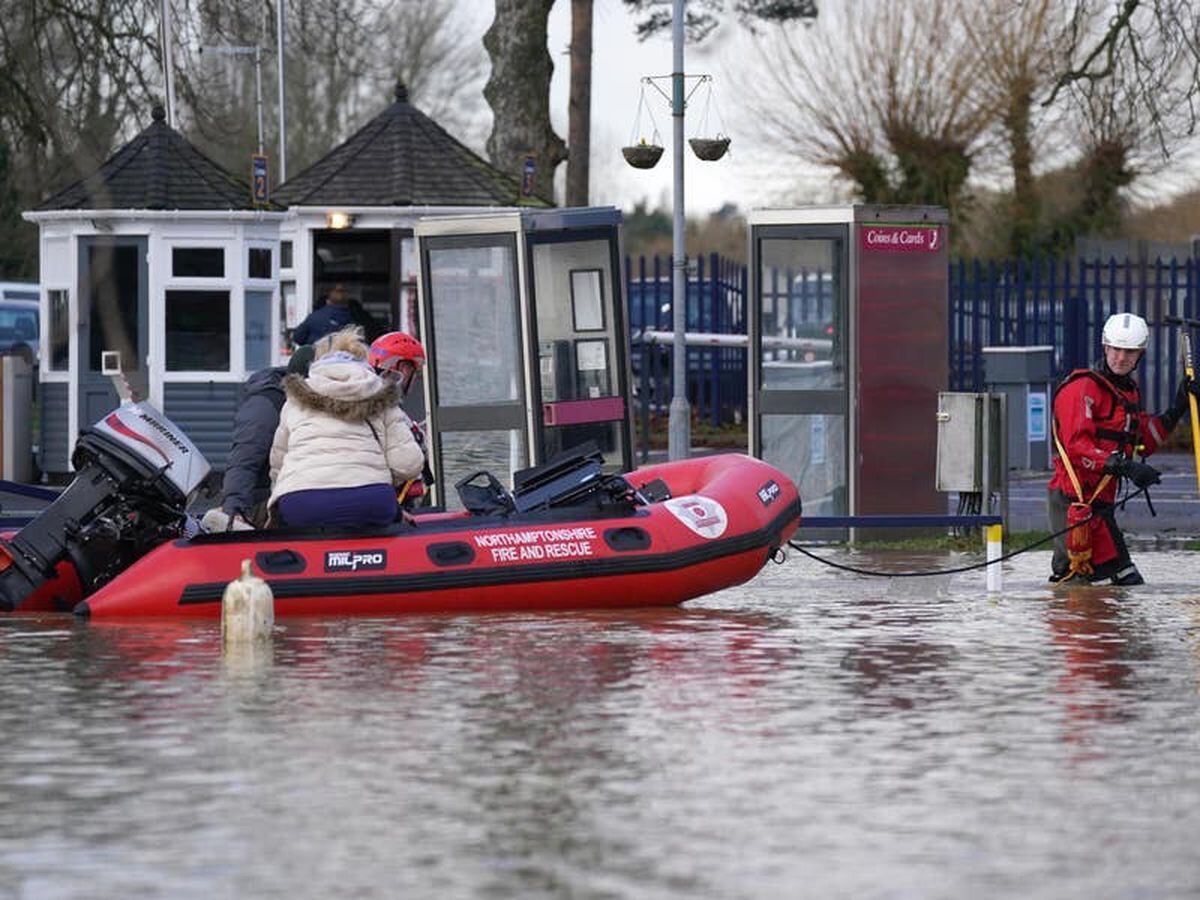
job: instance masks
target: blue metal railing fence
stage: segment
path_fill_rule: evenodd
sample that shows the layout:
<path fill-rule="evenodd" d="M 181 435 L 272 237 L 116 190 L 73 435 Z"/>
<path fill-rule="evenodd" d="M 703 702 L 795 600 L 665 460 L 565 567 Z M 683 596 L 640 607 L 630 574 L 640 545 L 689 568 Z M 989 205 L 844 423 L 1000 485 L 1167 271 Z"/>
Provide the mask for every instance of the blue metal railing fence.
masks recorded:
<path fill-rule="evenodd" d="M 686 331 L 724 334 L 746 334 L 747 267 L 713 253 L 697 258 L 688 278 L 686 293 Z M 746 349 L 739 347 L 688 347 L 688 400 L 697 416 L 714 427 L 743 420 L 746 404 Z M 672 310 L 672 270 L 668 258 L 625 258 L 629 326 L 634 336 L 643 330 L 671 331 L 673 327 Z M 635 396 L 642 416 L 667 414 L 673 390 L 670 345 L 650 346 L 634 343 L 632 357 Z"/>
<path fill-rule="evenodd" d="M 1162 410 L 1172 399 L 1182 369 L 1175 330 L 1161 322 L 1165 316 L 1200 317 L 1200 261 L 1193 259 L 1057 260 L 1049 258 L 1005 261 L 960 259 L 950 262 L 948 300 L 949 353 L 947 382 L 951 390 L 984 390 L 983 347 L 1053 345 L 1056 375 L 1092 364 L 1098 352 L 1100 331 L 1107 316 L 1127 310 L 1143 315 L 1151 325 L 1151 338 L 1141 376 L 1145 403 L 1153 410 Z M 739 334 L 746 333 L 747 266 L 711 253 L 696 259 L 687 276 L 687 331 Z M 688 351 L 688 397 L 696 416 L 714 426 L 742 422 L 746 413 L 746 349 L 734 347 L 690 347 Z M 777 270 L 766 273 L 763 280 L 764 328 L 781 335 L 801 335 L 826 321 L 830 313 L 822 286 L 830 282 L 824 272 Z M 668 257 L 625 259 L 629 325 L 635 335 L 643 329 L 672 330 L 672 271 Z M 633 345 L 634 390 L 643 424 L 652 415 L 666 415 L 672 392 L 671 347 Z"/>
<path fill-rule="evenodd" d="M 1108 316 L 1120 312 L 1135 312 L 1148 320 L 1152 334 L 1140 375 L 1144 399 L 1149 408 L 1160 411 L 1173 397 L 1181 371 L 1176 329 L 1162 323 L 1165 316 L 1197 317 L 1198 267 L 1196 260 L 1110 260 L 1106 261 L 1040 259 L 1013 261 L 958 260 L 951 264 L 948 309 L 950 331 L 949 352 L 949 385 L 952 390 L 982 391 L 984 384 L 982 348 L 1000 346 L 1053 345 L 1056 372 L 1059 377 L 1074 369 L 1089 366 L 1098 356 L 1100 333 Z"/>

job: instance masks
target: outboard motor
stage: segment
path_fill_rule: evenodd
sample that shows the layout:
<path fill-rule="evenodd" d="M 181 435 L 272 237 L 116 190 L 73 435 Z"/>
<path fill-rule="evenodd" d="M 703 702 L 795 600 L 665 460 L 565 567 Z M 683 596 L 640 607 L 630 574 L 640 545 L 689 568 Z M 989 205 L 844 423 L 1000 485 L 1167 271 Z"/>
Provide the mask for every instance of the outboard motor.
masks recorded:
<path fill-rule="evenodd" d="M 7 541 L 0 539 L 0 610 L 11 611 L 49 579 L 59 563 L 66 559 L 74 566 L 86 597 L 159 543 L 183 535 L 187 504 L 210 470 L 209 464 L 188 437 L 148 402 L 126 403 L 80 434 L 71 462 L 78 473 L 72 483 L 36 519 Z"/>

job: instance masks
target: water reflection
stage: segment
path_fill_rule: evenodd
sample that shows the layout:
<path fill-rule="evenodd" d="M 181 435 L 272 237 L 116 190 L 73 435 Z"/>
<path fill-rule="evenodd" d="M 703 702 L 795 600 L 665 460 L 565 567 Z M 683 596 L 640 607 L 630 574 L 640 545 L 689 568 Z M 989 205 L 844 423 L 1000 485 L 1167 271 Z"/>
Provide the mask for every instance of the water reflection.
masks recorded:
<path fill-rule="evenodd" d="M 948 597 L 948 578 L 919 581 L 912 579 L 893 579 L 846 604 L 844 628 L 848 629 L 840 661 L 840 669 L 848 675 L 847 686 L 868 710 L 887 711 L 906 710 L 955 697 L 956 691 L 952 672 L 959 655 L 953 645 L 935 640 L 938 622 L 946 613 L 939 603 Z"/>
<path fill-rule="evenodd" d="M 263 652 L 241 657 L 222 651 L 218 623 L 77 623 L 65 618 L 0 619 L 0 726 L 6 754 L 0 773 L 0 896 L 426 896 L 706 898 L 820 896 L 1130 896 L 1162 884 L 1179 897 L 1200 892 L 1192 836 L 1200 825 L 1200 797 L 1193 775 L 1200 722 L 1195 589 L 1178 583 L 1150 592 L 1052 592 L 1044 586 L 1045 557 L 1007 571 L 1008 595 L 985 595 L 979 577 L 900 585 L 788 566 L 772 567 L 751 585 L 672 610 L 555 615 L 421 616 L 374 620 L 284 619 Z M 1151 554 L 1139 557 L 1150 577 L 1176 572 L 1177 561 Z"/>
<path fill-rule="evenodd" d="M 1093 725 L 1108 721 L 1132 721 L 1137 715 L 1137 693 L 1131 689 L 1134 671 L 1133 662 L 1150 660 L 1153 655 L 1153 643 L 1139 633 L 1143 628 L 1136 621 L 1137 600 L 1121 589 L 1104 586 L 1059 588 L 1048 606 L 1046 618 L 1062 661 L 1062 672 L 1055 685 L 1065 713 L 1063 741 L 1076 745 L 1087 745 Z"/>

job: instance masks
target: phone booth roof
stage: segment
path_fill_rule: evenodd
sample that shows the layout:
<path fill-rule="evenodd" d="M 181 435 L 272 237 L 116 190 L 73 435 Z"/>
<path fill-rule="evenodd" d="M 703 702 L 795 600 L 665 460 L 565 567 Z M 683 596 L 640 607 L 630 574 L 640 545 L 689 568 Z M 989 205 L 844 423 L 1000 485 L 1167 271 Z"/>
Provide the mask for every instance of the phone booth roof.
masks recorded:
<path fill-rule="evenodd" d="M 502 231 L 506 232 L 547 233 L 555 231 L 572 231 L 619 227 L 624 220 L 620 209 L 607 207 L 568 207 L 544 209 L 513 209 L 467 214 L 423 217 L 417 221 L 413 231 L 419 236 L 450 235 L 470 235 Z"/>

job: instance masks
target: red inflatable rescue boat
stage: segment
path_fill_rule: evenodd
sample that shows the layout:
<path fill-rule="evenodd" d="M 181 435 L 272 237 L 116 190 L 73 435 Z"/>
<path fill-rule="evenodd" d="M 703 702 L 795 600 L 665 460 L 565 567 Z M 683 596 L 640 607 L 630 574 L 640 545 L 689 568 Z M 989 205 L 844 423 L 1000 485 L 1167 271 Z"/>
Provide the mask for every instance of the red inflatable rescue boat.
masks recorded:
<path fill-rule="evenodd" d="M 750 580 L 799 526 L 801 506 L 795 486 L 773 466 L 736 453 L 650 466 L 624 476 L 604 474 L 602 453 L 592 444 L 572 449 L 537 467 L 515 473 L 512 492 L 484 471 L 455 485 L 468 512 L 421 514 L 383 530 L 282 529 L 198 535 L 186 509 L 209 473 L 208 463 L 180 429 L 148 403 L 126 403 L 81 434 L 73 459 L 78 476 L 36 519 L 14 534 L 0 535 L 0 611 L 70 611 L 94 617 L 219 617 L 224 587 L 240 574 L 243 559 L 271 586 L 277 615 L 389 615 L 394 613 L 609 608 L 672 605 Z"/>
<path fill-rule="evenodd" d="M 373 534 L 270 531 L 203 535 L 158 546 L 77 606 L 75 612 L 95 617 L 218 617 L 225 584 L 238 576 L 242 559 L 251 559 L 253 572 L 268 582 L 274 596 L 276 615 L 385 615 L 413 612 L 540 610 L 669 606 L 749 580 L 798 528 L 801 504 L 793 484 L 768 464 L 742 455 L 726 454 L 643 468 L 624 478 L 636 491 L 657 484 L 669 497 L 637 505 L 595 509 L 588 514 L 573 506 L 506 515 L 426 514 L 386 531 Z"/>

